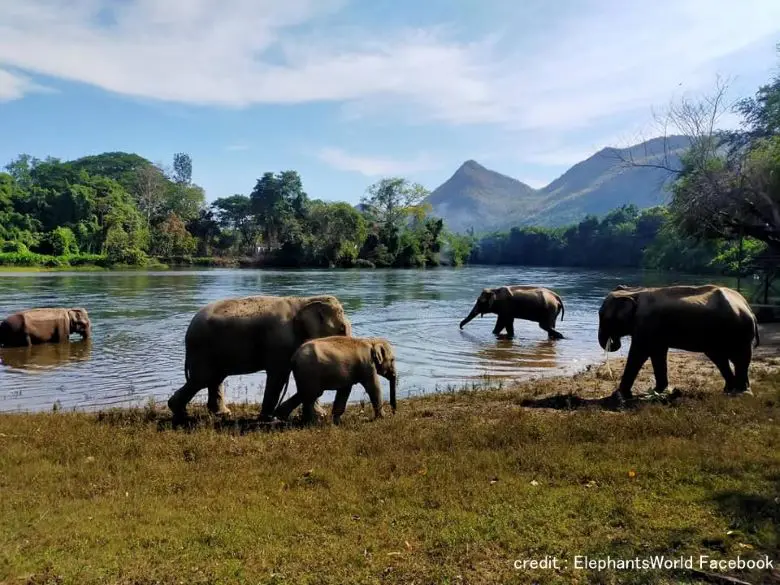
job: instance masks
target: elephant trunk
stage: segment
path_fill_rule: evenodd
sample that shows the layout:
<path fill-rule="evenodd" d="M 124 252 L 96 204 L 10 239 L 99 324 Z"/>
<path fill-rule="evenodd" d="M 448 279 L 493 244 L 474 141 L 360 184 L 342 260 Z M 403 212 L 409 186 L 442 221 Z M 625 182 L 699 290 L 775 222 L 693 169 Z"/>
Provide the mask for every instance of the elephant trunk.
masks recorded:
<path fill-rule="evenodd" d="M 397 405 L 396 402 L 396 394 L 397 374 L 395 374 L 389 379 L 390 385 L 390 403 L 393 413 L 395 413 Z"/>
<path fill-rule="evenodd" d="M 599 327 L 598 338 L 599 344 L 601 348 L 609 352 L 617 351 L 621 348 L 621 344 L 620 337 L 612 336 L 608 334 L 605 328 Z"/>
<path fill-rule="evenodd" d="M 478 304 L 475 304 L 468 316 L 460 322 L 459 327 L 461 329 L 468 323 L 472 320 L 480 313 L 479 309 Z"/>

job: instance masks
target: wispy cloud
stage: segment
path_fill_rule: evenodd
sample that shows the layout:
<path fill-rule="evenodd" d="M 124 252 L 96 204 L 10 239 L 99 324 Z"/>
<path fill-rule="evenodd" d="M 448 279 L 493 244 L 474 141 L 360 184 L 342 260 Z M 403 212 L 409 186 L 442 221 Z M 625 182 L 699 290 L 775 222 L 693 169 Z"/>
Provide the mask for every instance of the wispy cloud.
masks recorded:
<path fill-rule="evenodd" d="M 356 172 L 368 177 L 374 177 L 388 175 L 410 174 L 434 169 L 438 166 L 436 162 L 426 154 L 422 154 L 411 160 L 400 160 L 389 158 L 365 156 L 352 154 L 337 148 L 325 148 L 317 153 L 317 157 L 332 167 L 343 171 Z"/>
<path fill-rule="evenodd" d="M 225 147 L 225 151 L 234 152 L 245 151 L 250 149 L 249 145 L 245 143 L 233 143 L 235 144 L 230 144 Z"/>
<path fill-rule="evenodd" d="M 0 102 L 5 102 L 20 99 L 27 94 L 35 92 L 53 92 L 54 90 L 35 83 L 25 76 L 16 74 L 0 68 Z"/>
<path fill-rule="evenodd" d="M 366 26 L 362 34 L 339 35 L 330 28 L 333 14 L 345 8 L 346 0 L 165 0 L 130 0 L 121 3 L 108 0 L 0 0 L 0 66 L 89 84 L 120 94 L 179 103 L 241 108 L 255 104 L 341 103 L 351 117 L 379 116 L 411 122 L 449 124 L 492 124 L 507 130 L 557 135 L 564 147 L 529 153 L 529 162 L 554 165 L 577 162 L 590 150 L 590 143 L 563 141 L 566 132 L 595 126 L 623 113 L 647 117 L 651 106 L 666 102 L 677 91 L 699 89 L 711 83 L 720 61 L 780 31 L 780 1 L 752 0 L 748 4 L 723 0 L 661 0 L 651 3 L 590 0 L 551 19 L 544 36 L 522 28 L 525 11 L 539 11 L 514 2 L 518 28 L 500 25 L 512 35 L 465 38 L 462 29 L 439 27 L 425 29 Z M 327 148 L 320 157 L 335 167 L 370 175 L 419 169 L 430 163 L 358 156 Z M 0 100 L 17 99 L 36 88 L 28 79 L 0 69 Z"/>

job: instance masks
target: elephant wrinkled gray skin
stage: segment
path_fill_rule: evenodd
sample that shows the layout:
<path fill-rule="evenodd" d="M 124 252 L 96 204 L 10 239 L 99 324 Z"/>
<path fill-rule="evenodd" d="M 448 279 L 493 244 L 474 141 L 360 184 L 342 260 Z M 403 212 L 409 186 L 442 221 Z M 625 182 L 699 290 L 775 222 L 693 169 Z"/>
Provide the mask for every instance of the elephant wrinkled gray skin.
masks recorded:
<path fill-rule="evenodd" d="M 538 323 L 540 328 L 546 331 L 549 339 L 562 339 L 563 335 L 555 330 L 556 321 L 559 313 L 562 321 L 565 312 L 563 301 L 556 293 L 543 287 L 514 285 L 495 288 L 484 288 L 468 316 L 460 322 L 460 330 L 475 317 L 490 313 L 498 315 L 493 331 L 493 335 L 499 335 L 503 329 L 506 329 L 508 337 L 514 337 L 514 331 L 513 322 L 515 318 L 526 320 Z"/>
<path fill-rule="evenodd" d="M 671 348 L 703 353 L 717 366 L 725 381 L 725 392 L 745 392 L 749 390 L 748 368 L 752 357 L 753 340 L 758 345 L 759 341 L 757 321 L 747 302 L 742 295 L 730 288 L 713 285 L 646 288 L 621 285 L 607 295 L 599 311 L 598 341 L 601 347 L 609 351 L 620 350 L 622 336 L 631 336 L 632 340 L 625 368 L 617 391 L 625 400 L 632 397 L 631 388 L 641 368 L 647 359 L 651 359 L 656 383 L 654 391 L 660 393 L 668 387 L 667 367 L 667 352 Z M 734 363 L 733 373 L 729 361 Z"/>
<path fill-rule="evenodd" d="M 396 412 L 396 392 L 397 376 L 394 351 L 387 339 L 374 337 L 368 338 L 340 337 L 336 336 L 316 339 L 303 344 L 292 357 L 292 370 L 297 388 L 297 393 L 281 404 L 276 413 L 277 418 L 286 419 L 299 404 L 303 404 L 303 419 L 307 424 L 314 420 L 314 401 L 326 390 L 337 390 L 332 412 L 334 425 L 339 423 L 353 385 L 361 384 L 369 395 L 376 419 L 382 417 L 381 404 L 381 390 L 379 376 L 386 378 L 390 384 L 390 402 L 392 410 Z"/>
<path fill-rule="evenodd" d="M 208 409 L 215 414 L 230 414 L 224 402 L 223 380 L 230 375 L 248 374 L 265 370 L 267 377 L 260 417 L 264 420 L 271 420 L 282 390 L 290 376 L 290 358 L 306 340 L 334 335 L 351 336 L 351 325 L 339 300 L 331 295 L 304 297 L 253 296 L 216 301 L 200 309 L 191 320 L 185 338 L 185 384 L 171 396 L 167 404 L 176 418 L 186 415 L 186 406 L 199 390 L 208 387 Z"/>
<path fill-rule="evenodd" d="M 7 347 L 16 347 L 53 342 L 57 343 L 68 342 L 71 334 L 79 334 L 84 340 L 91 336 L 91 324 L 86 308 L 37 308 L 18 312 L 6 317 L 0 324 L 0 345 Z"/>

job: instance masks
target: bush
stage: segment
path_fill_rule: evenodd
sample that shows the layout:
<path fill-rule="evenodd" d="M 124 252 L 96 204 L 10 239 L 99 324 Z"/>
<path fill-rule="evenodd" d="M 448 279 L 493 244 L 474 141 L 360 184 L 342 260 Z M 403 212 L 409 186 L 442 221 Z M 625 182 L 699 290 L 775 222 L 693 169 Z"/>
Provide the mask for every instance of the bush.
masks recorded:
<path fill-rule="evenodd" d="M 39 252 L 49 255 L 58 256 L 64 256 L 72 254 L 78 254 L 78 245 L 74 234 L 71 229 L 64 227 L 59 227 L 44 235 L 39 245 Z"/>
<path fill-rule="evenodd" d="M 368 260 L 362 258 L 358 258 L 354 263 L 355 268 L 376 268 L 376 265 L 372 262 Z"/>
<path fill-rule="evenodd" d="M 25 244 L 21 242 L 15 241 L 9 241 L 3 242 L 0 246 L 0 252 L 5 253 L 19 253 L 24 254 L 29 252 L 29 250 Z"/>

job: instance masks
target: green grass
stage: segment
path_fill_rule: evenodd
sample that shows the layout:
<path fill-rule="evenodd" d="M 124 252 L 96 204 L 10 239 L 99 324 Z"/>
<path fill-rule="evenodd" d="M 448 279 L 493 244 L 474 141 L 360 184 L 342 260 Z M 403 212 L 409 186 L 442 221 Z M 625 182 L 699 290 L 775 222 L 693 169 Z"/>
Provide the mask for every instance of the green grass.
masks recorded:
<path fill-rule="evenodd" d="M 574 571 L 573 555 L 630 558 L 652 554 L 780 558 L 780 373 L 759 365 L 753 374 L 754 397 L 724 398 L 713 368 L 675 361 L 669 367 L 672 380 L 683 384 L 684 398 L 670 405 L 652 404 L 618 412 L 593 406 L 571 411 L 540 407 L 546 395 L 602 396 L 615 386 L 600 369 L 573 377 L 538 380 L 506 390 L 454 392 L 400 401 L 397 415 L 369 422 L 369 407 L 358 404 L 348 409 L 344 425 L 266 432 L 250 429 L 257 405 L 235 405 L 232 420 L 220 423 L 196 407 L 190 428 L 173 430 L 167 411 L 153 407 L 88 414 L 64 413 L 0 415 L 0 583 L 276 583 L 280 584 L 407 583 L 647 583 L 694 582 L 694 575 L 672 572 Z M 554 555 L 571 561 L 563 571 L 514 570 L 513 560 Z M 649 383 L 647 367 L 639 380 L 640 389 Z M 766 571 L 742 578 L 767 578 Z"/>

